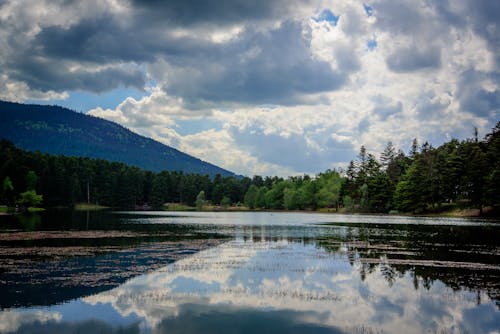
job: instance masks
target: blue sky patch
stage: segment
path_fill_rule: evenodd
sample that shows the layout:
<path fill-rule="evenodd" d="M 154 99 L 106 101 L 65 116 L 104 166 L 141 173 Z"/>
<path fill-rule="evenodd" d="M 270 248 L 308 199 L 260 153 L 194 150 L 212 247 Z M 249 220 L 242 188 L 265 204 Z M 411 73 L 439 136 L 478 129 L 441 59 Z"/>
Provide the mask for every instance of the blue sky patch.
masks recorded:
<path fill-rule="evenodd" d="M 315 21 L 320 22 L 329 22 L 331 25 L 336 26 L 340 17 L 341 16 L 336 16 L 331 10 L 327 9 L 324 9 L 316 19 L 315 17 Z"/>
<path fill-rule="evenodd" d="M 64 100 L 50 100 L 50 104 L 56 104 L 78 112 L 86 112 L 97 107 L 114 109 L 115 108 L 128 97 L 132 97 L 137 100 L 149 94 L 146 92 L 131 88 L 119 88 L 111 91 L 99 94 L 89 92 L 77 91 L 71 91 L 68 98 Z M 47 104 L 47 101 L 37 100 L 30 100 L 25 103 L 42 104 Z"/>
<path fill-rule="evenodd" d="M 212 129 L 217 131 L 221 130 L 223 126 L 220 122 L 207 119 L 200 120 L 176 120 L 177 127 L 175 128 L 176 132 L 183 136 L 188 135 L 194 134 L 205 131 L 212 130 Z"/>
<path fill-rule="evenodd" d="M 373 15 L 373 7 L 367 4 L 363 4 L 364 9 L 367 16 L 370 17 Z"/>
<path fill-rule="evenodd" d="M 370 39 L 372 40 L 368 40 L 366 45 L 367 45 L 368 50 L 370 51 L 374 50 L 377 46 L 378 45 L 375 39 Z"/>

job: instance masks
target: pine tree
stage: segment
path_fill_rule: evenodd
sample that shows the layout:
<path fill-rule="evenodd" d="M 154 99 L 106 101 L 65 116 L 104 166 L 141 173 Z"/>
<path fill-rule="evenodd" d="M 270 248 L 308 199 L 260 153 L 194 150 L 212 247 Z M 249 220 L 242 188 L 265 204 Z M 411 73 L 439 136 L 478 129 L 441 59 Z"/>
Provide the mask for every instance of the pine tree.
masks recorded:
<path fill-rule="evenodd" d="M 395 148 L 394 147 L 391 141 L 389 141 L 381 154 L 380 160 L 382 167 L 387 170 L 388 166 L 394 161 L 396 154 Z"/>

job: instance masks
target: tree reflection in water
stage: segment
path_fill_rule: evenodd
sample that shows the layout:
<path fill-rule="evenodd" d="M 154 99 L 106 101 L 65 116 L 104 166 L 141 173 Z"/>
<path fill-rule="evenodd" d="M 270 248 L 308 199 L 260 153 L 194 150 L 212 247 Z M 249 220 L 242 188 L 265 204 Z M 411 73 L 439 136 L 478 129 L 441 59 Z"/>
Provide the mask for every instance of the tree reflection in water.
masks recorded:
<path fill-rule="evenodd" d="M 129 279 L 114 288 L 60 304 L 43 307 L 16 308 L 0 311 L 0 333 L 30 332 L 32 328 L 63 333 L 88 326 L 94 321 L 96 331 L 142 333 L 204 332 L 209 333 L 308 333 L 489 333 L 500 328 L 499 289 L 499 234 L 497 226 L 430 226 L 413 224 L 341 223 L 325 226 L 284 223 L 240 223 L 241 215 L 218 214 L 215 218 L 228 220 L 219 224 L 197 223 L 146 227 L 152 230 L 173 233 L 163 239 L 140 239 L 138 246 L 121 252 L 109 253 L 95 263 L 95 271 L 108 270 L 107 263 L 138 258 L 145 264 L 163 255 L 167 259 L 183 249 L 187 242 L 222 235 L 226 238 L 212 240 L 208 247 L 185 247 L 188 254 L 174 258 L 154 271 Z M 131 219 L 139 230 L 140 222 L 151 220 L 145 216 Z M 170 218 L 152 217 L 155 222 Z M 172 243 L 164 243 L 173 237 L 178 239 Z M 317 216 L 298 216 L 309 220 Z"/>

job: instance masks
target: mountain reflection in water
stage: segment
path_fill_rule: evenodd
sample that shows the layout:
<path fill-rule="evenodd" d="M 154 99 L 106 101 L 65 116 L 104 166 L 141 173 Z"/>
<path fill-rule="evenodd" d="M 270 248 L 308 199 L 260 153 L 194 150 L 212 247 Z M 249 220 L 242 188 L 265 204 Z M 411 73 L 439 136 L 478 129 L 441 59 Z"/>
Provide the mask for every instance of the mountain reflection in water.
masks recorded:
<path fill-rule="evenodd" d="M 152 272 L 131 279 L 113 289 L 53 306 L 7 309 L 0 312 L 0 333 L 64 333 L 87 332 L 125 333 L 403 333 L 497 333 L 500 329 L 498 228 L 494 226 L 440 226 L 356 224 L 337 223 L 329 226 L 222 226 L 197 225 L 198 231 L 226 233 L 230 240 L 189 255 Z"/>

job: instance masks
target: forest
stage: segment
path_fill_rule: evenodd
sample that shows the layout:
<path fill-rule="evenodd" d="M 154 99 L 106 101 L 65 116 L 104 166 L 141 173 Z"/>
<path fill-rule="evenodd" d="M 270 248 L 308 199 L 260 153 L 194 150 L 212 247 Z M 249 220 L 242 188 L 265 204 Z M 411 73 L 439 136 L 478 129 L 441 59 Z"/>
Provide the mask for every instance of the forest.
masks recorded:
<path fill-rule="evenodd" d="M 139 135 L 120 125 L 103 119 L 57 106 L 24 104 L 0 101 L 0 137 L 9 140 L 19 147 L 31 151 L 39 151 L 56 155 L 77 156 L 121 162 L 147 170 L 158 172 L 165 170 L 173 171 L 180 170 L 191 173 L 207 174 L 213 177 L 218 173 L 224 176 L 234 176 L 234 173 L 196 158 L 152 139 Z"/>
<path fill-rule="evenodd" d="M 426 142 L 421 145 L 414 139 L 410 152 L 397 151 L 390 141 L 378 158 L 362 146 L 356 160 L 351 161 L 345 170 L 328 170 L 315 176 L 267 177 L 258 176 L 248 177 L 191 174 L 173 171 L 152 172 L 121 163 L 88 158 L 60 156 L 21 150 L 5 139 L 0 142 L 0 179 L 2 183 L 0 205 L 27 205 L 32 200 L 45 207 L 65 206 L 69 207 L 82 202 L 123 209 L 132 209 L 140 207 L 160 208 L 166 203 L 180 203 L 200 209 L 209 204 L 215 206 L 239 206 L 251 209 L 276 210 L 315 210 L 328 208 L 333 211 L 387 213 L 396 211 L 414 213 L 438 212 L 452 204 L 481 209 L 487 206 L 499 206 L 500 200 L 500 121 L 491 132 L 481 139 L 477 136 L 461 141 L 453 139 L 436 148 Z"/>

